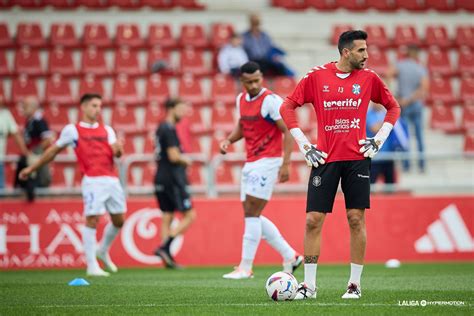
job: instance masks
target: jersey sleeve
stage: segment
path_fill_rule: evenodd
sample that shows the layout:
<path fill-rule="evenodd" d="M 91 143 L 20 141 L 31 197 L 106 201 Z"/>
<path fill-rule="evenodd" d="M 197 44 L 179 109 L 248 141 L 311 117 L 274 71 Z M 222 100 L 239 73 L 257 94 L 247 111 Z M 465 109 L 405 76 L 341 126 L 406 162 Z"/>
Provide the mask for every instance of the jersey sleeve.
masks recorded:
<path fill-rule="evenodd" d="M 163 138 L 164 144 L 166 148 L 173 147 L 179 147 L 180 145 L 179 140 L 177 137 L 177 133 L 172 131 L 172 129 L 168 127 L 163 130 L 163 134 L 160 136 Z"/>
<path fill-rule="evenodd" d="M 264 119 L 269 119 L 273 121 L 281 120 L 282 118 L 280 114 L 280 108 L 283 102 L 282 98 L 275 94 L 271 94 L 266 96 L 262 104 L 261 114 Z"/>
<path fill-rule="evenodd" d="M 108 144 L 112 145 L 113 144 L 117 142 L 117 139 L 116 134 L 112 127 L 105 125 L 105 128 L 107 132 L 108 140 Z"/>
<path fill-rule="evenodd" d="M 306 74 L 300 81 L 291 95 L 288 96 L 288 98 L 295 103 L 302 105 L 306 103 L 314 103 L 314 95 L 313 91 L 314 87 L 314 76 L 312 76 L 312 70 Z"/>
<path fill-rule="evenodd" d="M 55 144 L 59 147 L 64 148 L 62 147 L 70 146 L 75 147 L 75 145 L 78 139 L 78 133 L 76 127 L 72 124 L 67 124 L 62 130 L 58 139 Z"/>

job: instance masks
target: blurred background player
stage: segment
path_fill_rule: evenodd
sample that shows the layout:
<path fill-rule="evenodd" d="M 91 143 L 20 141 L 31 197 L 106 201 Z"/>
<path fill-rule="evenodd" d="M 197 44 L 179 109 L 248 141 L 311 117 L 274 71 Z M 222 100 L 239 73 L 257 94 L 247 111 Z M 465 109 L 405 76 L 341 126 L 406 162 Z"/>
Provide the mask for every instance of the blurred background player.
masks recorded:
<path fill-rule="evenodd" d="M 48 148 L 44 154 L 33 164 L 22 170 L 19 175 L 20 179 L 27 179 L 29 175 L 54 159 L 65 147 L 70 146 L 74 148 L 82 175 L 82 192 L 84 204 L 85 224 L 83 231 L 83 242 L 87 265 L 87 276 L 109 276 L 109 273 L 100 268 L 97 259 L 103 262 L 107 270 L 117 273 L 117 267 L 112 261 L 108 253 L 111 245 L 124 223 L 124 215 L 126 211 L 126 204 L 125 195 L 114 168 L 113 157 L 120 157 L 123 153 L 123 142 L 117 139 L 115 133 L 112 128 L 99 122 L 102 103 L 101 95 L 95 94 L 84 94 L 80 101 L 82 113 L 82 120 L 76 124 L 69 124 L 64 127 L 57 142 Z M 103 237 L 98 249 L 96 245 L 96 228 L 100 218 L 106 211 L 110 213 L 111 221 L 105 227 Z"/>
<path fill-rule="evenodd" d="M 243 204 L 245 220 L 245 228 L 242 245 L 242 258 L 238 267 L 233 271 L 222 276 L 227 279 L 244 279 L 253 277 L 252 266 L 259 243 L 262 238 L 281 254 L 284 260 L 283 271 L 291 273 L 301 264 L 303 258 L 286 242 L 275 225 L 267 218 L 261 215 L 264 208 L 271 196 L 276 182 L 286 182 L 289 178 L 289 169 L 290 157 L 293 143 L 288 130 L 281 118 L 279 111 L 282 101 L 280 97 L 262 86 L 263 78 L 259 65 L 254 62 L 248 62 L 241 67 L 241 82 L 246 91 L 237 96 L 236 103 L 239 120 L 233 131 L 225 140 L 220 143 L 220 150 L 222 154 L 226 154 L 229 146 L 241 139 L 245 139 L 247 159 L 242 171 L 241 188 L 241 200 Z M 285 137 L 282 147 L 282 133 Z M 282 148 L 284 153 L 282 158 Z"/>
<path fill-rule="evenodd" d="M 166 118 L 159 126 L 156 132 L 156 147 L 158 167 L 155 179 L 155 193 L 160 208 L 162 212 L 162 228 L 161 232 L 162 242 L 160 246 L 155 252 L 156 255 L 161 257 L 168 268 L 175 268 L 177 266 L 170 250 L 171 244 L 175 237 L 185 232 L 195 220 L 196 214 L 192 206 L 189 190 L 189 185 L 185 169 L 191 165 L 191 160 L 182 154 L 182 150 L 176 129 L 176 124 L 187 114 L 188 106 L 187 104 L 178 99 L 169 99 L 165 102 L 166 112 Z M 171 227 L 175 211 L 179 211 L 183 213 L 183 218 L 175 228 Z"/>
<path fill-rule="evenodd" d="M 315 67 L 301 80 L 291 95 L 287 97 L 280 110 L 282 117 L 296 141 L 308 164 L 312 169 L 308 185 L 306 226 L 304 243 L 305 253 L 304 281 L 300 285 L 295 299 L 316 298 L 317 291 L 316 282 L 317 261 L 320 255 L 321 232 L 326 215 L 332 212 L 335 197 L 340 181 L 345 200 L 346 212 L 350 230 L 351 272 L 346 293 L 341 298 L 346 299 L 357 299 L 361 297 L 360 280 L 364 262 L 366 242 L 365 209 L 370 207 L 370 160 L 380 149 L 389 135 L 400 114 L 400 107 L 378 75 L 370 69 L 364 69 L 368 58 L 367 47 L 367 32 L 351 30 L 341 34 L 338 41 L 339 61 Z M 318 145 L 312 145 L 298 126 L 295 109 L 306 103 L 312 103 L 316 113 L 318 126 Z M 366 114 L 370 101 L 382 104 L 387 110 L 384 122 L 373 138 L 366 138 Z"/>

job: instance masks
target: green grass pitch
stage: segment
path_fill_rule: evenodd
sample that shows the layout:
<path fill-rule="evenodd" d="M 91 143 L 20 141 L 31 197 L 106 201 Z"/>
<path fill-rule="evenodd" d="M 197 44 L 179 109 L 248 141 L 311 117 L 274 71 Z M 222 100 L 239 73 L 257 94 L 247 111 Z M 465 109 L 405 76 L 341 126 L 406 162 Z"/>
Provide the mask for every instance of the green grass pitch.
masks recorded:
<path fill-rule="evenodd" d="M 438 264 L 405 264 L 399 269 L 387 269 L 381 265 L 365 265 L 362 282 L 362 296 L 361 300 L 347 301 L 340 298 L 344 291 L 349 271 L 348 265 L 329 265 L 321 264 L 318 268 L 318 296 L 316 300 L 284 302 L 273 302 L 267 297 L 264 287 L 267 278 L 280 267 L 255 267 L 255 278 L 248 280 L 224 280 L 221 276 L 231 268 L 192 268 L 176 271 L 160 269 L 123 269 L 109 278 L 87 278 L 91 285 L 83 287 L 67 286 L 68 282 L 77 277 L 85 277 L 83 270 L 37 271 L 18 271 L 0 272 L 0 315 L 121 315 L 125 314 L 146 315 L 350 315 L 474 315 L 474 263 L 458 263 Z M 299 282 L 303 277 L 303 268 L 294 273 Z M 423 300 L 427 301 L 427 307 L 417 306 Z M 461 306 L 431 304 L 461 304 L 452 301 L 463 302 Z"/>

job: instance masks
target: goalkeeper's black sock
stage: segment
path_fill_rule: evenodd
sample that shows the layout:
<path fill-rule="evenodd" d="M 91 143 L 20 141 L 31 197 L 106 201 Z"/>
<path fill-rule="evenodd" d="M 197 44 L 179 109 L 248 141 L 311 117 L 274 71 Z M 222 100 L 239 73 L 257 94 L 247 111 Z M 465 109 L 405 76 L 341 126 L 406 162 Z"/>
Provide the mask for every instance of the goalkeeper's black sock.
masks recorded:
<path fill-rule="evenodd" d="M 171 236 L 169 236 L 164 243 L 162 247 L 168 251 L 169 251 L 170 247 L 171 244 L 175 237 Z"/>

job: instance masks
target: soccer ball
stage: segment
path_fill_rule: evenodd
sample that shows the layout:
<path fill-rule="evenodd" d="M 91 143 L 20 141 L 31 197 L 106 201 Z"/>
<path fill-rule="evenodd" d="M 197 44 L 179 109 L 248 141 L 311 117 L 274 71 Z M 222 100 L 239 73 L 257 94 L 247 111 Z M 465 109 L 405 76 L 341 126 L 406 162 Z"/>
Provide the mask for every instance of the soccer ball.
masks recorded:
<path fill-rule="evenodd" d="M 266 282 L 266 290 L 268 295 L 272 300 L 277 301 L 293 300 L 297 293 L 298 283 L 296 279 L 292 274 L 284 272 L 276 272 L 270 276 Z"/>

